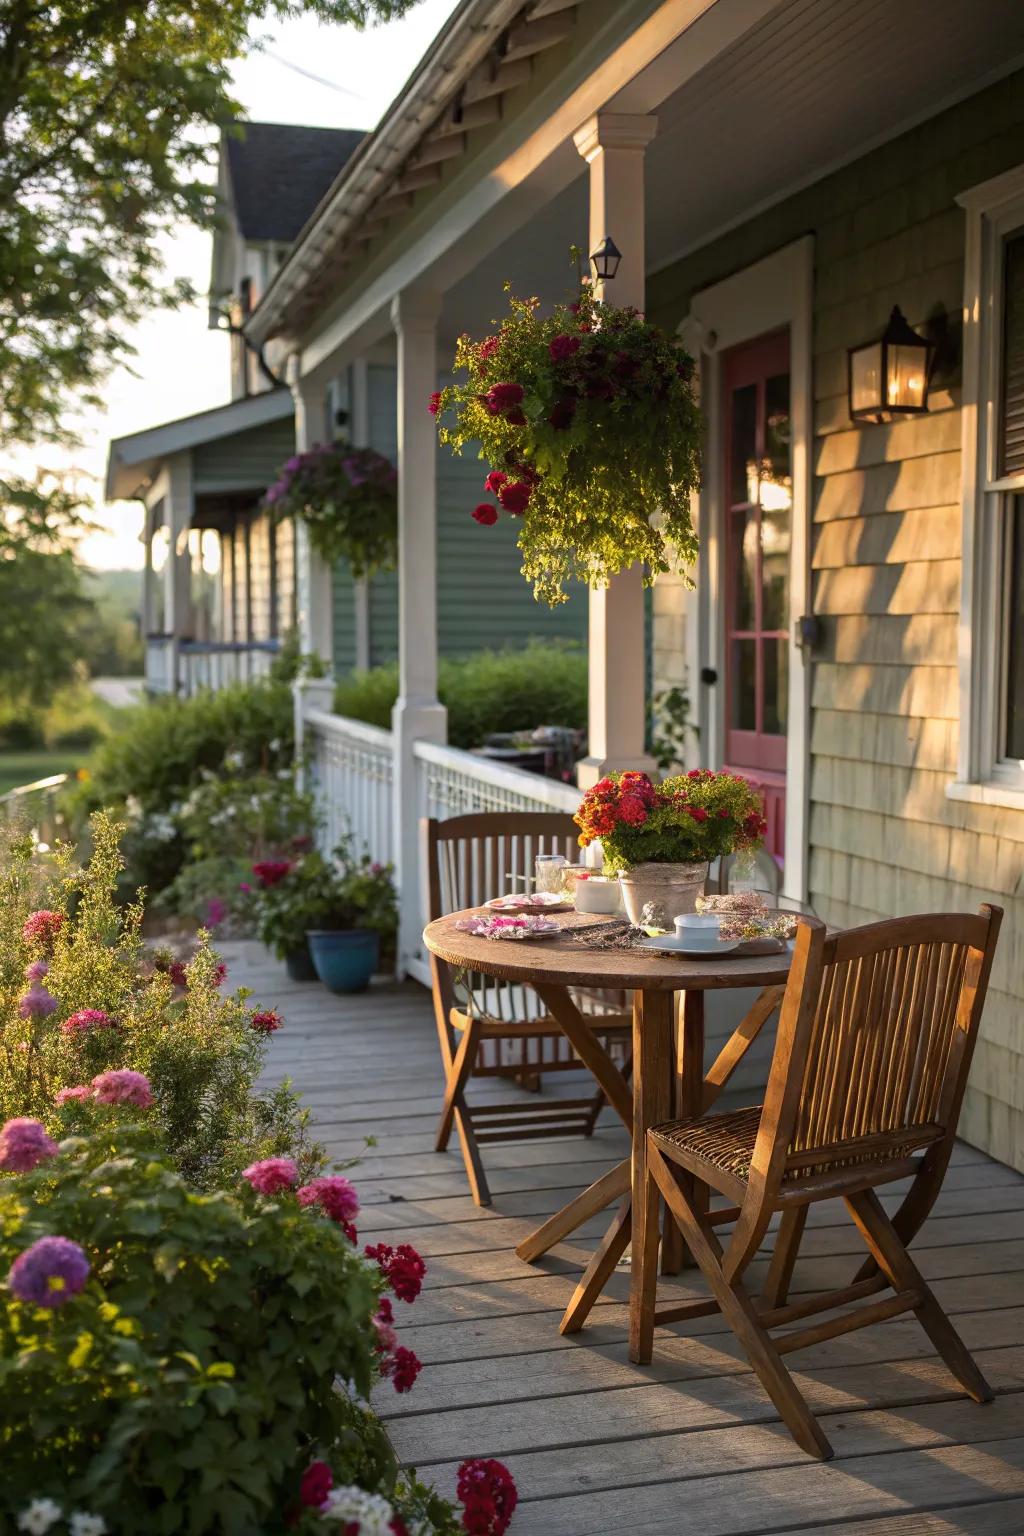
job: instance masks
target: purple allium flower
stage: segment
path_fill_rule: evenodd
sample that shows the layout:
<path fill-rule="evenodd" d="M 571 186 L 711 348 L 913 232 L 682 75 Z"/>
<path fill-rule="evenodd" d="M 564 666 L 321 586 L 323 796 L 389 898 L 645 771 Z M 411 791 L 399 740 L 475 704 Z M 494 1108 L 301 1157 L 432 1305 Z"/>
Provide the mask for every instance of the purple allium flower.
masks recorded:
<path fill-rule="evenodd" d="M 283 1157 L 273 1157 L 254 1163 L 244 1170 L 241 1176 L 248 1181 L 253 1189 L 262 1194 L 271 1195 L 284 1189 L 293 1188 L 297 1180 L 298 1174 L 296 1164 L 292 1159 Z"/>
<path fill-rule="evenodd" d="M 127 1069 L 114 1069 L 98 1075 L 92 1081 L 93 1097 L 100 1103 L 128 1103 L 143 1108 L 151 1107 L 153 1099 L 150 1083 L 146 1075 Z"/>
<path fill-rule="evenodd" d="M 25 980 L 31 983 L 36 982 L 40 982 L 47 976 L 49 969 L 48 963 L 44 960 L 39 959 L 29 964 L 24 971 L 24 976 Z"/>
<path fill-rule="evenodd" d="M 41 1122 L 35 1119 L 22 1117 L 8 1120 L 0 1130 L 0 1170 L 19 1173 L 29 1171 L 41 1162 L 57 1155 L 59 1149 L 56 1143 L 50 1138 Z"/>
<path fill-rule="evenodd" d="M 59 1007 L 56 998 L 44 987 L 34 982 L 18 1002 L 18 1015 L 23 1019 L 43 1018 L 53 1013 Z"/>
<path fill-rule="evenodd" d="M 61 1106 L 69 1102 L 80 1101 L 88 1099 L 92 1096 L 92 1091 L 89 1085 L 83 1084 L 62 1089 L 55 1094 L 54 1101 L 56 1105 Z"/>
<path fill-rule="evenodd" d="M 91 1268 L 83 1249 L 76 1243 L 62 1236 L 47 1236 L 36 1241 L 13 1262 L 8 1275 L 9 1288 L 19 1300 L 50 1308 L 61 1307 L 85 1286 Z"/>
<path fill-rule="evenodd" d="M 108 1014 L 102 1009 L 80 1009 L 63 1021 L 60 1027 L 63 1033 L 69 1035 L 80 1034 L 94 1030 L 113 1027 L 114 1022 Z"/>

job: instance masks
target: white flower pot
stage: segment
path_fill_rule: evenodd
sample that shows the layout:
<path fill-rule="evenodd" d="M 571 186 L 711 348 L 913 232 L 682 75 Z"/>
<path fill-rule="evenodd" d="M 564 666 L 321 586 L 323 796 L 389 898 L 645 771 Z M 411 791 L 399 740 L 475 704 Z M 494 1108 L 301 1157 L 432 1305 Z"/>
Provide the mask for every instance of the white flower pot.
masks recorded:
<path fill-rule="evenodd" d="M 618 874 L 626 912 L 632 925 L 638 927 L 653 927 L 672 932 L 677 915 L 696 911 L 697 898 L 702 894 L 709 871 L 709 861 L 689 863 L 642 863 Z"/>

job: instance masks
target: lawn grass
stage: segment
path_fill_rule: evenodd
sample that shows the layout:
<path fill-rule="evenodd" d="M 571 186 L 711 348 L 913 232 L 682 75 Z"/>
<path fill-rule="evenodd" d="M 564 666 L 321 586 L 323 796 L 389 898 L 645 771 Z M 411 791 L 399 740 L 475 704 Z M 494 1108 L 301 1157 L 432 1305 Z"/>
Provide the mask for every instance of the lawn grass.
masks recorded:
<path fill-rule="evenodd" d="M 74 751 L 52 751 L 40 749 L 31 751 L 0 753 L 0 794 L 6 793 L 12 789 L 56 774 L 74 772 L 88 755 L 88 750 Z"/>

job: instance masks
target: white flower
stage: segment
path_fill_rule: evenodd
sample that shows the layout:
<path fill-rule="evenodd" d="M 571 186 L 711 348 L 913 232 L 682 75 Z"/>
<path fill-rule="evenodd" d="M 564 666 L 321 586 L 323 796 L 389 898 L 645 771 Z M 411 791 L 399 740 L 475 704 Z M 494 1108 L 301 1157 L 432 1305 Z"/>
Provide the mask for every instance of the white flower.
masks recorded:
<path fill-rule="evenodd" d="M 82 1512 L 76 1512 L 70 1516 L 70 1536 L 106 1536 L 108 1528 L 103 1516 Z"/>
<path fill-rule="evenodd" d="M 124 812 L 129 821 L 134 822 L 140 819 L 143 813 L 141 801 L 135 795 L 128 795 L 125 801 Z"/>
<path fill-rule="evenodd" d="M 245 753 L 239 750 L 235 750 L 225 754 L 224 763 L 225 767 L 235 770 L 241 770 L 245 765 Z"/>
<path fill-rule="evenodd" d="M 275 738 L 270 740 L 267 745 L 270 752 L 275 753 L 281 750 L 282 742 L 280 738 Z"/>
<path fill-rule="evenodd" d="M 391 1536 L 390 1527 L 395 1514 L 389 1502 L 381 1496 L 367 1492 L 355 1486 L 331 1489 L 320 1515 L 324 1520 L 337 1522 L 345 1526 L 351 1523 L 357 1524 L 361 1536 Z"/>
<path fill-rule="evenodd" d="M 44 1536 L 51 1526 L 62 1517 L 62 1507 L 50 1498 L 40 1498 L 33 1500 L 18 1517 L 17 1524 L 18 1531 L 28 1532 L 30 1536 Z"/>

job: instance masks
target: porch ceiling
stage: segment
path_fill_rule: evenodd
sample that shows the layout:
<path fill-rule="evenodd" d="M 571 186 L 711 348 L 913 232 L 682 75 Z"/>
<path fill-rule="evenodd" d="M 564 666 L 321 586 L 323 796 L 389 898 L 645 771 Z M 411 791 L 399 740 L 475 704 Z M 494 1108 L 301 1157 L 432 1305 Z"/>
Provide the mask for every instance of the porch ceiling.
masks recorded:
<path fill-rule="evenodd" d="M 646 243 L 648 272 L 655 271 L 755 212 L 978 89 L 991 78 L 1024 64 L 1024 4 L 1013 0 L 839 0 L 784 0 L 655 108 L 660 130 L 647 151 Z M 508 277 L 519 293 L 534 293 L 549 301 L 565 292 L 572 279 L 567 250 L 586 241 L 587 180 L 582 160 L 577 178 L 447 293 L 442 327 L 444 345 L 463 329 L 479 334 L 503 310 L 502 281 Z M 649 67 L 671 79 L 674 53 L 684 57 L 693 28 Z M 640 77 L 608 103 L 611 110 L 632 110 Z"/>

